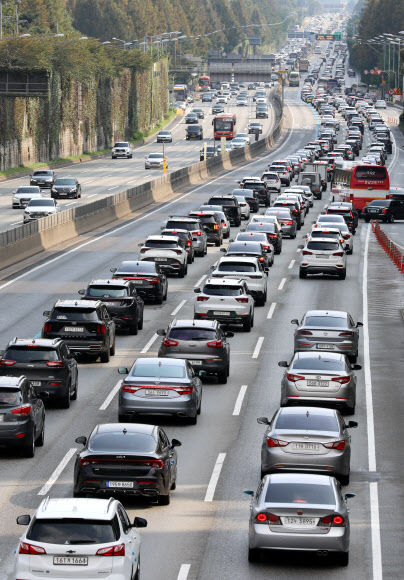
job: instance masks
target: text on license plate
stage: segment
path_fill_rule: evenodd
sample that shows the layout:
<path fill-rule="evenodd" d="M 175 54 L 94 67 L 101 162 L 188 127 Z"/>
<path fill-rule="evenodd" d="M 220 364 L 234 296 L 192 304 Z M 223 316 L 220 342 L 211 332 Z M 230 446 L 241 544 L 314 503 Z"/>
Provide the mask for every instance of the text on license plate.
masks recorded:
<path fill-rule="evenodd" d="M 322 344 L 317 344 L 317 348 L 320 349 L 333 349 L 333 345 L 332 344 L 328 344 L 320 343 Z"/>
<path fill-rule="evenodd" d="M 78 556 L 54 556 L 53 559 L 53 564 L 56 565 L 66 565 L 87 566 L 88 564 L 88 557 Z"/>
<path fill-rule="evenodd" d="M 31 381 L 31 385 L 34 387 L 40 387 L 41 385 L 41 381 Z"/>
<path fill-rule="evenodd" d="M 285 517 L 281 517 L 281 520 L 284 525 L 295 526 L 315 526 L 317 522 L 316 518 L 294 517 L 287 516 Z"/>
<path fill-rule="evenodd" d="M 155 389 L 147 389 L 145 393 L 146 395 L 159 396 L 168 396 L 169 392 L 165 390 Z"/>
<path fill-rule="evenodd" d="M 322 259 L 329 259 L 329 255 L 325 254 L 317 254 L 316 257 Z"/>
<path fill-rule="evenodd" d="M 104 304 L 107 306 L 114 306 L 117 304 L 114 302 L 105 302 Z"/>
<path fill-rule="evenodd" d="M 202 361 L 200 360 L 189 360 L 189 363 L 192 365 L 202 365 Z"/>
<path fill-rule="evenodd" d="M 319 444 L 315 443 L 305 443 L 296 442 L 292 443 L 292 450 L 301 451 L 319 451 Z"/>
<path fill-rule="evenodd" d="M 133 488 L 133 482 L 129 482 L 115 481 L 116 482 L 107 481 L 106 483 L 106 487 L 111 488 Z"/>
<path fill-rule="evenodd" d="M 67 332 L 75 332 L 79 333 L 80 332 L 84 332 L 84 327 L 64 327 L 64 331 Z"/>
<path fill-rule="evenodd" d="M 328 387 L 329 386 L 329 382 L 328 381 L 316 380 L 308 380 L 307 383 L 308 386 L 324 387 Z"/>
<path fill-rule="evenodd" d="M 230 314 L 229 312 L 221 311 L 214 311 L 213 315 L 224 316 L 229 316 Z"/>
<path fill-rule="evenodd" d="M 167 258 L 155 258 L 155 261 L 163 262 L 167 261 Z"/>

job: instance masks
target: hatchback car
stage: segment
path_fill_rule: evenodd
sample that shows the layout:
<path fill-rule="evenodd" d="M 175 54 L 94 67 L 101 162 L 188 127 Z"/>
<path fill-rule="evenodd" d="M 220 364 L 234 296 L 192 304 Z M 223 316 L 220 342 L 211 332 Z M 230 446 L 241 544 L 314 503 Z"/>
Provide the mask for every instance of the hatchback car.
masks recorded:
<path fill-rule="evenodd" d="M 331 240 L 328 238 L 309 238 L 305 246 L 301 246 L 299 277 L 304 278 L 309 274 L 325 274 L 338 275 L 340 279 L 346 279 L 346 254 L 343 247 L 338 240 Z"/>
<path fill-rule="evenodd" d="M 76 443 L 83 445 L 84 449 L 75 456 L 73 496 L 114 494 L 137 495 L 156 500 L 161 505 L 170 505 L 170 490 L 176 489 L 177 477 L 177 453 L 175 448 L 182 444 L 174 438 L 171 443 L 162 428 L 154 425 L 109 423 L 96 425 L 89 437 L 81 436 L 76 439 Z"/>
<path fill-rule="evenodd" d="M 203 370 L 209 375 L 216 375 L 219 383 L 226 384 L 230 371 L 230 345 L 227 338 L 234 336 L 232 332 L 223 330 L 220 324 L 215 320 L 179 320 L 175 319 L 169 326 L 167 330 L 159 329 L 156 334 L 163 337 L 157 356 L 163 358 L 187 359 L 196 372 Z"/>
<path fill-rule="evenodd" d="M 51 498 L 47 497 L 41 503 L 33 516 L 25 515 L 17 517 L 17 524 L 29 526 L 20 539 L 16 554 L 14 577 L 35 580 L 39 574 L 53 578 L 83 577 L 80 572 L 89 580 L 104 577 L 116 580 L 124 578 L 132 578 L 136 580 L 140 579 L 140 538 L 137 529 L 147 527 L 147 520 L 136 516 L 132 524 L 122 504 L 114 499 L 97 499 Z"/>
<path fill-rule="evenodd" d="M 294 336 L 294 352 L 307 351 L 326 351 L 337 352 L 345 354 L 352 362 L 356 362 L 358 356 L 359 340 L 359 328 L 363 326 L 362 322 L 355 323 L 352 317 L 349 313 L 342 311 L 311 310 L 306 313 L 300 322 L 296 318 L 290 322 L 297 325 Z"/>
<path fill-rule="evenodd" d="M 202 383 L 200 377 L 204 375 L 204 370 L 196 374 L 191 364 L 186 359 L 154 358 L 138 358 L 130 370 L 126 368 L 119 368 L 118 373 L 127 375 L 123 381 L 119 393 L 118 416 L 119 422 L 126 422 L 132 420 L 137 416 L 146 415 L 167 415 L 186 419 L 194 426 L 197 422 L 197 418 L 201 411 L 202 395 Z"/>
<path fill-rule="evenodd" d="M 264 181 L 265 181 L 267 188 L 268 191 L 274 191 L 280 194 L 281 190 L 281 181 L 278 175 L 278 173 L 268 171 L 264 171 L 261 178 L 263 182 Z"/>
<path fill-rule="evenodd" d="M 259 485 L 257 491 L 247 490 L 243 492 L 252 496 L 249 523 L 249 543 L 248 558 L 250 562 L 256 561 L 263 550 L 299 551 L 334 555 L 341 566 L 347 566 L 349 561 L 350 528 L 349 517 L 346 500 L 355 494 L 348 494 L 342 496 L 340 484 L 334 477 L 324 475 L 287 473 L 266 475 Z"/>
<path fill-rule="evenodd" d="M 168 284 L 166 276 L 158 264 L 154 262 L 138 261 L 123 261 L 119 267 L 110 269 L 113 275 L 113 279 L 120 279 L 129 280 L 133 282 L 140 297 L 145 300 L 152 300 L 161 305 L 163 301 L 167 299 L 168 289 Z"/>
<path fill-rule="evenodd" d="M 41 169 L 34 171 L 30 178 L 30 185 L 37 185 L 42 189 L 47 188 L 51 188 L 56 180 L 56 175 L 54 171 Z"/>
<path fill-rule="evenodd" d="M 309 404 L 318 406 L 338 408 L 343 410 L 348 414 L 354 414 L 356 402 L 356 387 L 357 379 L 354 371 L 362 369 L 361 365 L 351 365 L 346 355 L 332 352 L 296 352 L 290 363 L 286 361 L 279 361 L 279 366 L 286 368 L 281 385 L 281 406 Z"/>
<path fill-rule="evenodd" d="M 35 392 L 29 381 L 25 376 L 0 376 L 0 446 L 8 448 L 19 448 L 23 453 L 25 457 L 35 457 L 35 446 L 44 446 L 45 428 L 45 410 L 42 398 L 48 398 L 46 390 L 39 395 Z"/>
<path fill-rule="evenodd" d="M 12 197 L 12 209 L 20 209 L 25 208 L 32 199 L 43 198 L 39 186 L 22 186 L 13 192 Z"/>
<path fill-rule="evenodd" d="M 79 199 L 77 198 L 81 198 L 81 186 L 76 178 L 69 177 L 57 178 L 54 183 L 51 189 L 51 198 L 55 199 L 61 197 Z"/>
<path fill-rule="evenodd" d="M 155 152 L 153 153 L 149 153 L 149 155 L 145 157 L 145 169 L 162 169 L 163 167 L 164 157 L 163 153 Z M 168 164 L 166 166 L 168 169 Z"/>
<path fill-rule="evenodd" d="M 257 419 L 258 423 L 268 425 L 264 434 L 261 450 L 261 480 L 266 474 L 281 472 L 299 472 L 320 473 L 333 475 L 344 485 L 349 485 L 351 449 L 351 439 L 348 429 L 359 425 L 354 421 L 350 421 L 347 425 L 338 410 L 324 408 L 301 406 L 303 407 L 284 407 L 277 410 L 270 422 L 265 416 Z"/>
<path fill-rule="evenodd" d="M 4 375 L 16 377 L 23 375 L 27 377 L 38 396 L 44 391 L 48 393 L 47 397 L 57 400 L 63 408 L 70 408 L 70 400 L 76 400 L 78 392 L 78 370 L 77 363 L 63 339 L 43 339 L 39 338 L 25 339 L 14 338 L 9 342 L 4 351 L 0 351 L 1 356 L 0 363 L 0 375 Z"/>

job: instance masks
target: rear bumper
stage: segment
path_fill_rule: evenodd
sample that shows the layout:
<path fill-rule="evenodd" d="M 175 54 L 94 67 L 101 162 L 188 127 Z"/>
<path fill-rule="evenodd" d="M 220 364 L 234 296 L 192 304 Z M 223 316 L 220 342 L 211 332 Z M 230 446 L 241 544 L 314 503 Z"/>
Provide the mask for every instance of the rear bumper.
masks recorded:
<path fill-rule="evenodd" d="M 87 340 L 80 341 L 68 339 L 64 339 L 65 343 L 68 345 L 69 349 L 73 352 L 90 354 L 93 353 L 95 354 L 107 351 L 108 343 L 103 341 L 85 341 Z"/>
<path fill-rule="evenodd" d="M 269 526 L 264 524 L 250 524 L 249 537 L 249 547 L 255 549 L 274 549 L 285 550 L 308 551 L 328 550 L 334 552 L 347 552 L 349 549 L 349 528 L 343 527 L 339 528 L 335 527 L 331 527 L 328 533 L 295 533 L 291 531 L 287 532 L 273 532 Z"/>
<path fill-rule="evenodd" d="M 197 408 L 197 398 L 195 392 L 188 395 L 180 395 L 174 398 L 168 397 L 152 397 L 154 396 L 146 397 L 135 396 L 121 391 L 119 399 L 119 415 L 128 415 L 128 419 L 135 414 L 138 415 L 171 415 L 182 417 L 191 417 L 195 416 Z"/>
<path fill-rule="evenodd" d="M 321 273 L 326 274 L 338 274 L 342 272 L 346 268 L 342 264 L 338 266 L 336 265 L 312 265 L 306 266 L 300 265 L 300 268 L 310 274 L 317 274 Z"/>

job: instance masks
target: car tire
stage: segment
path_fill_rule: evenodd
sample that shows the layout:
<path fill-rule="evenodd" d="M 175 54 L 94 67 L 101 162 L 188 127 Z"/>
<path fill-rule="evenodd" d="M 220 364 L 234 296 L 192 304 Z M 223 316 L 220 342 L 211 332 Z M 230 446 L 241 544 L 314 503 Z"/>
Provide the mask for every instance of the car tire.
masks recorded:
<path fill-rule="evenodd" d="M 350 471 L 348 471 L 348 474 L 344 475 L 342 475 L 337 478 L 341 484 L 341 485 L 345 486 L 349 485 L 350 481 Z"/>
<path fill-rule="evenodd" d="M 35 455 L 35 440 L 34 427 L 31 434 L 31 435 L 26 441 L 23 448 L 23 455 L 28 458 L 33 458 Z"/>
<path fill-rule="evenodd" d="M 366 217 L 365 216 L 364 220 L 367 224 L 368 223 L 370 222 L 370 218 Z"/>
<path fill-rule="evenodd" d="M 41 431 L 39 435 L 36 440 L 35 444 L 39 447 L 41 447 L 44 445 L 45 437 L 45 414 L 43 417 L 43 423 Z"/>
<path fill-rule="evenodd" d="M 70 378 L 67 384 L 67 391 L 63 397 L 61 398 L 60 403 L 61 408 L 66 409 L 70 408 L 71 394 L 71 380 Z"/>
<path fill-rule="evenodd" d="M 173 483 L 171 485 L 170 490 L 174 491 L 176 488 L 176 478 Z"/>
<path fill-rule="evenodd" d="M 390 222 L 388 223 L 394 223 L 395 220 L 394 215 L 391 215 L 388 221 Z"/>
<path fill-rule="evenodd" d="M 137 335 L 138 333 L 138 321 L 136 321 L 136 323 L 130 326 L 129 327 L 129 334 L 132 335 Z"/>
<path fill-rule="evenodd" d="M 160 305 L 162 304 L 164 299 L 163 295 L 156 297 L 156 304 Z"/>
<path fill-rule="evenodd" d="M 257 549 L 248 548 L 248 561 L 252 563 L 259 561 L 260 557 L 260 551 Z"/>
<path fill-rule="evenodd" d="M 343 271 L 339 273 L 339 279 L 341 280 L 345 280 L 346 278 L 346 270 L 344 269 Z"/>
<path fill-rule="evenodd" d="M 243 331 L 246 332 L 250 332 L 252 327 L 252 316 L 250 313 L 250 315 L 247 320 L 247 321 L 243 323 Z"/>
<path fill-rule="evenodd" d="M 178 278 L 184 278 L 185 274 L 185 267 L 186 266 L 182 265 L 179 270 L 178 273 Z"/>
<path fill-rule="evenodd" d="M 227 377 L 228 377 L 227 373 L 227 369 L 223 371 L 221 371 L 217 374 L 218 382 L 218 383 L 223 384 L 227 384 Z"/>
<path fill-rule="evenodd" d="M 293 233 L 290 237 L 290 239 L 295 239 L 296 237 L 296 232 L 294 235 Z"/>
<path fill-rule="evenodd" d="M 116 348 L 116 337 L 114 337 L 114 341 L 111 347 L 110 348 L 110 356 L 115 356 Z"/>
<path fill-rule="evenodd" d="M 303 279 L 306 278 L 307 274 L 307 272 L 301 269 L 299 271 L 299 278 Z"/>
<path fill-rule="evenodd" d="M 257 301 L 257 306 L 265 306 L 267 299 L 267 290 L 265 290 L 265 292 L 262 296 L 261 295 Z"/>
<path fill-rule="evenodd" d="M 70 397 L 70 400 L 77 400 L 78 394 L 78 377 L 76 380 L 75 389 L 73 393 Z"/>
<path fill-rule="evenodd" d="M 221 239 L 219 239 L 215 241 L 215 247 L 219 247 L 223 244 L 222 243 Z"/>
<path fill-rule="evenodd" d="M 340 566 L 344 566 L 344 567 L 348 566 L 349 562 L 349 550 L 348 552 L 344 552 L 337 554 L 336 555 L 337 562 Z"/>
<path fill-rule="evenodd" d="M 108 347 L 107 351 L 103 353 L 100 355 L 100 359 L 102 363 L 108 363 L 110 360 L 110 347 Z"/>
<path fill-rule="evenodd" d="M 191 425 L 195 425 L 197 424 L 198 416 L 198 410 L 195 414 L 195 416 L 188 417 L 188 421 L 187 422 Z"/>
<path fill-rule="evenodd" d="M 142 316 L 140 320 L 138 320 L 138 330 L 142 330 L 143 328 L 144 320 L 144 316 L 142 312 Z"/>
<path fill-rule="evenodd" d="M 159 496 L 157 497 L 157 501 L 158 505 L 164 506 L 168 506 L 170 503 L 170 493 L 167 493 L 169 494 Z"/>

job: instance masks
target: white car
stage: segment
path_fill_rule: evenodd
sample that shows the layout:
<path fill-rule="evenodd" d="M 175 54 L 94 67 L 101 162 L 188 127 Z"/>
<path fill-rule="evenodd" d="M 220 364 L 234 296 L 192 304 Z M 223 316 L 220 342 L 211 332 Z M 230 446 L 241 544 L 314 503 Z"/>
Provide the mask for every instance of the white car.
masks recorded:
<path fill-rule="evenodd" d="M 309 186 L 305 185 L 294 185 L 292 189 L 295 191 L 300 191 L 303 195 L 308 201 L 309 205 L 309 207 L 313 207 L 314 201 L 314 196 Z"/>
<path fill-rule="evenodd" d="M 205 282 L 203 289 L 195 288 L 194 292 L 198 294 L 194 307 L 194 319 L 200 318 L 204 320 L 217 320 L 222 323 L 227 324 L 242 324 L 244 331 L 249 332 L 253 326 L 254 320 L 254 298 L 250 295 L 246 280 L 235 277 L 233 278 L 220 279 L 208 278 Z"/>
<path fill-rule="evenodd" d="M 346 223 L 342 215 L 335 215 L 323 214 L 318 216 L 316 224 L 313 226 L 316 228 L 321 227 L 326 222 L 328 226 L 330 223 L 339 224 L 344 224 Z"/>
<path fill-rule="evenodd" d="M 228 100 L 227 96 L 222 95 L 217 97 L 216 102 L 218 104 L 223 104 L 227 105 L 228 101 Z"/>
<path fill-rule="evenodd" d="M 32 199 L 40 199 L 43 197 L 40 190 L 39 186 L 21 186 L 13 192 L 12 197 L 12 208 L 25 208 Z"/>
<path fill-rule="evenodd" d="M 32 198 L 27 205 L 24 211 L 23 218 L 23 224 L 51 215 L 55 214 L 60 212 L 60 208 L 57 204 L 56 200 L 48 198 Z"/>
<path fill-rule="evenodd" d="M 121 503 L 115 499 L 81 498 L 46 498 L 41 502 L 33 517 L 25 515 L 17 517 L 17 523 L 28 527 L 21 537 L 16 552 L 14 578 L 29 580 L 36 580 L 40 577 L 57 578 L 78 578 L 120 580 L 140 577 L 140 538 L 138 528 L 147 527 L 147 520 L 136 516 L 132 524 Z"/>
<path fill-rule="evenodd" d="M 375 109 L 379 108 L 383 108 L 386 109 L 387 107 L 385 100 L 377 100 L 374 106 Z"/>
<path fill-rule="evenodd" d="M 119 157 L 132 158 L 133 154 L 132 148 L 129 142 L 116 142 L 113 147 L 112 149 L 111 156 L 112 154 L 112 159 L 115 159 Z"/>
<path fill-rule="evenodd" d="M 264 270 L 258 258 L 254 257 L 246 257 L 224 256 L 217 262 L 211 275 L 212 279 L 218 279 L 226 277 L 241 279 L 245 280 L 251 294 L 258 303 L 265 303 L 267 296 L 267 271 Z"/>
<path fill-rule="evenodd" d="M 251 138 L 249 134 L 247 133 L 237 133 L 237 138 L 243 138 L 249 146 L 251 143 Z"/>
<path fill-rule="evenodd" d="M 255 214 L 250 217 L 250 222 L 248 223 L 275 223 L 280 230 L 282 226 L 278 220 L 277 216 L 269 214 L 267 215 Z"/>
<path fill-rule="evenodd" d="M 155 152 L 156 153 L 151 153 L 147 156 L 145 158 L 145 169 L 155 169 L 153 168 L 162 169 L 163 167 L 163 163 L 164 157 L 163 153 L 159 153 Z M 166 165 L 167 169 L 168 167 L 168 162 Z"/>
<path fill-rule="evenodd" d="M 279 194 L 281 191 L 281 181 L 279 176 L 278 173 L 268 171 L 264 171 L 261 178 L 267 185 L 267 190 L 275 191 Z"/>
<path fill-rule="evenodd" d="M 246 220 L 249 219 L 250 215 L 250 207 L 249 205 L 243 196 L 241 196 L 235 195 L 235 196 L 238 201 L 241 211 L 241 217 Z"/>
<path fill-rule="evenodd" d="M 312 228 L 312 232 L 318 229 L 321 230 L 325 229 L 330 230 L 338 229 L 340 233 L 343 240 L 342 244 L 347 254 L 353 254 L 353 239 L 354 241 L 353 234 L 349 231 L 348 227 L 344 220 L 344 223 L 324 222 L 320 226 L 314 225 Z"/>
<path fill-rule="evenodd" d="M 245 147 L 247 144 L 244 138 L 234 137 L 230 142 L 231 150 L 239 149 Z"/>
<path fill-rule="evenodd" d="M 312 238 L 310 237 L 304 246 L 301 247 L 299 277 L 304 278 L 309 274 L 327 274 L 338 275 L 340 279 L 346 279 L 346 253 L 341 243 L 337 240 L 331 240 L 328 238 Z"/>
<path fill-rule="evenodd" d="M 144 244 L 140 243 L 139 260 L 153 261 L 157 263 L 163 272 L 178 274 L 178 278 L 183 278 L 187 273 L 188 253 L 182 245 L 179 237 L 159 235 L 153 235 L 148 237 Z"/>

